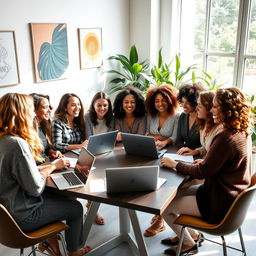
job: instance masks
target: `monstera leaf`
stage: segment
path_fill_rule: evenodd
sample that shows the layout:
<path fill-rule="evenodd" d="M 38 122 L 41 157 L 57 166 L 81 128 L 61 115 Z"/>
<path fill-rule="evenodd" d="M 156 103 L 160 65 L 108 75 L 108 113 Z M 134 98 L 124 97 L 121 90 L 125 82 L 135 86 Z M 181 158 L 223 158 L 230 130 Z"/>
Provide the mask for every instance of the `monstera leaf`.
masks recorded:
<path fill-rule="evenodd" d="M 41 80 L 47 80 L 56 79 L 60 77 L 65 71 L 69 63 L 68 59 L 67 38 L 67 28 L 62 26 L 65 24 L 59 24 L 54 30 L 52 36 L 52 43 L 45 42 L 41 45 L 39 55 L 39 60 L 37 65 L 38 73 L 39 71 L 39 76 Z"/>

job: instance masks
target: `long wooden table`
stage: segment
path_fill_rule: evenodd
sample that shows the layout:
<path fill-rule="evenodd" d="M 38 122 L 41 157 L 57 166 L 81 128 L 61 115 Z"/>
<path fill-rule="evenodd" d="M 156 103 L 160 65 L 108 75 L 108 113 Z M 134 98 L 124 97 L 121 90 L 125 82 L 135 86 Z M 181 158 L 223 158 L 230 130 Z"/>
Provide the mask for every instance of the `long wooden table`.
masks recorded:
<path fill-rule="evenodd" d="M 94 188 L 90 186 L 96 180 L 105 179 L 105 168 L 110 167 L 144 166 L 151 165 L 160 165 L 160 159 L 153 159 L 139 156 L 127 155 L 121 145 L 115 147 L 114 151 L 101 155 L 97 156 L 95 164 L 96 169 L 92 170 L 85 186 L 80 188 L 59 191 L 50 178 L 47 182 L 47 189 L 56 193 L 68 196 L 86 199 L 93 201 L 84 222 L 84 236 L 86 241 L 88 237 L 96 214 L 101 203 L 109 204 L 119 207 L 119 214 L 120 234 L 117 236 L 94 249 L 86 255 L 100 255 L 124 242 L 128 242 L 135 255 L 147 256 L 148 254 L 144 239 L 140 227 L 136 211 L 141 211 L 158 215 L 162 213 L 172 200 L 176 194 L 178 187 L 187 180 L 183 174 L 178 173 L 171 169 L 160 167 L 160 177 L 166 178 L 167 180 L 161 188 L 152 192 L 135 192 L 131 193 L 107 194 L 106 191 L 98 192 L 93 192 Z M 168 148 L 168 152 L 172 153 L 177 151 L 177 147 L 172 146 Z M 133 228 L 136 239 L 131 235 L 130 228 L 131 224 Z"/>

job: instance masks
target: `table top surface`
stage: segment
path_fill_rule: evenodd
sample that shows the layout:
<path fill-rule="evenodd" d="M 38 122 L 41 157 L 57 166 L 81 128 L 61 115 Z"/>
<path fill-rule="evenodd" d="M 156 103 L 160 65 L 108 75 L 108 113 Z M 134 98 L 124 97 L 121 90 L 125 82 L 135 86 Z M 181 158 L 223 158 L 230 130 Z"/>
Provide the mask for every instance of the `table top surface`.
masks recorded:
<path fill-rule="evenodd" d="M 117 145 L 113 151 L 97 156 L 94 165 L 96 168 L 91 171 L 85 186 L 66 190 L 58 190 L 50 177 L 47 180 L 47 189 L 52 192 L 68 196 L 81 198 L 94 201 L 113 205 L 130 209 L 137 210 L 154 214 L 161 214 L 171 201 L 176 194 L 177 189 L 182 183 L 186 181 L 186 177 L 182 174 L 175 171 L 169 168 L 161 167 L 160 168 L 159 176 L 168 180 L 157 190 L 150 192 L 139 192 L 111 194 L 107 194 L 106 191 L 100 192 L 94 191 L 91 185 L 96 183 L 92 181 L 103 179 L 105 179 L 105 168 L 118 167 L 126 167 L 139 166 L 156 165 L 160 165 L 160 159 L 155 159 L 144 157 L 131 155 L 127 155 L 121 145 Z M 175 153 L 178 148 L 174 146 L 170 146 L 166 149 L 168 153 Z M 73 156 L 71 152 L 66 156 Z"/>

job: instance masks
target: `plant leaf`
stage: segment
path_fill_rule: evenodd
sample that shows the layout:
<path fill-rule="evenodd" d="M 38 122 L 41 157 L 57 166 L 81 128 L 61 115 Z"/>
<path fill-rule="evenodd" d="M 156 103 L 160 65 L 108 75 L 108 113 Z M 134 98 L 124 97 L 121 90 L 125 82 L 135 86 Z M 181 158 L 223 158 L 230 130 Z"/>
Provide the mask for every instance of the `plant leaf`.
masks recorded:
<path fill-rule="evenodd" d="M 133 65 L 134 63 L 138 63 L 138 55 L 137 50 L 135 45 L 133 45 L 130 50 L 130 64 Z"/>

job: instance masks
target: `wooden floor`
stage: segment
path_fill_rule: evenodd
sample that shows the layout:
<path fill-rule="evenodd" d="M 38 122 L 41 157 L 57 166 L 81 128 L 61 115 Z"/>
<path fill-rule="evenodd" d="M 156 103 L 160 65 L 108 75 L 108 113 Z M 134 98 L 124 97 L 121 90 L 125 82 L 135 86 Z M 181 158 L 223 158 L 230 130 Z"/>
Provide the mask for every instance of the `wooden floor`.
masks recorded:
<path fill-rule="evenodd" d="M 107 223 L 103 226 L 93 225 L 93 227 L 87 244 L 93 247 L 100 243 L 102 243 L 108 239 L 114 236 L 118 233 L 118 211 L 116 207 L 101 204 L 100 213 L 105 219 Z M 247 256 L 256 256 L 256 198 L 255 198 L 251 205 L 245 221 L 242 227 L 243 234 L 246 248 L 247 252 Z M 174 235 L 170 228 L 166 228 L 166 230 L 153 237 L 145 238 L 148 250 L 150 256 L 154 256 L 163 255 L 163 251 L 168 247 L 160 244 L 160 240 L 169 236 Z M 202 247 L 199 248 L 198 256 L 218 256 L 222 255 L 222 247 L 205 241 Z M 132 252 L 127 244 L 124 243 L 120 246 L 104 254 L 104 256 L 133 256 Z M 141 224 L 142 231 L 148 227 L 152 215 L 138 212 L 139 219 Z M 12 256 L 19 255 L 19 251 L 14 249 L 10 249 L 0 244 L 0 256 Z M 227 243 L 232 246 L 240 246 L 238 234 L 236 232 L 226 237 Z M 235 256 L 242 255 L 241 253 L 233 250 L 228 250 L 228 256 Z M 215 241 L 220 241 L 220 238 L 212 237 Z M 37 254 L 41 256 L 43 254 L 39 253 Z M 210 238 L 207 234 L 206 236 Z"/>

